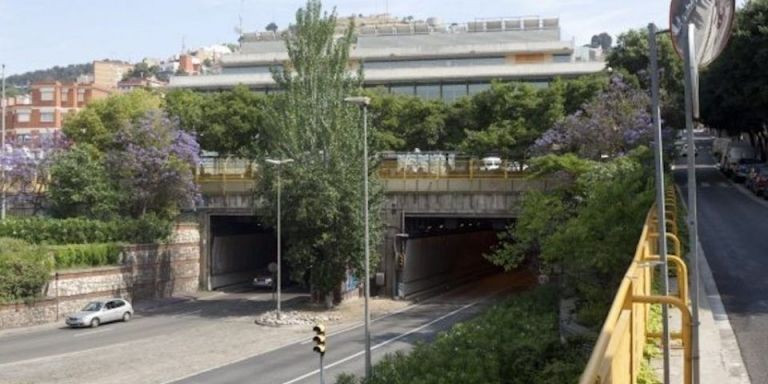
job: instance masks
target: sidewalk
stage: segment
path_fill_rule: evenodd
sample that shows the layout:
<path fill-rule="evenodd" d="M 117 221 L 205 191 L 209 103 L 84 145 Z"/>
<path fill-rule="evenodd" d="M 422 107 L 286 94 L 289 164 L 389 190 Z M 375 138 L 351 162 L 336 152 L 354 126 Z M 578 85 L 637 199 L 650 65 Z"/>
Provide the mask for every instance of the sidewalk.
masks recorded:
<path fill-rule="evenodd" d="M 750 384 L 750 380 L 744 364 L 738 344 L 722 302 L 704 252 L 699 244 L 700 254 L 700 291 L 699 306 L 700 372 L 700 384 Z M 683 350 L 673 342 L 671 352 L 671 367 L 670 378 L 672 384 L 682 383 L 683 356 Z M 652 360 L 652 366 L 658 378 L 663 379 L 663 361 L 661 356 Z M 680 315 L 678 311 L 670 310 L 670 328 L 674 331 L 679 329 Z"/>

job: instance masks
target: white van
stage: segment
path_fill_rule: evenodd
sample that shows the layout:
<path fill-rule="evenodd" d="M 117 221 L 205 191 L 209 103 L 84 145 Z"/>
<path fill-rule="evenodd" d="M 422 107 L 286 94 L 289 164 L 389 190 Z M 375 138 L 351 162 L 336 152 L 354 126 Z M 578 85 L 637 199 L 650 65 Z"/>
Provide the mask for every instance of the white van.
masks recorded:
<path fill-rule="evenodd" d="M 713 140 L 713 144 L 712 149 L 713 154 L 716 158 L 720 158 L 724 154 L 728 147 L 731 141 L 731 138 L 724 138 L 718 137 Z"/>
<path fill-rule="evenodd" d="M 736 170 L 741 159 L 755 159 L 755 151 L 750 144 L 743 142 L 731 142 L 728 146 L 727 151 L 722 155 L 721 170 L 727 175 L 732 175 Z"/>
<path fill-rule="evenodd" d="M 481 171 L 492 171 L 501 169 L 502 162 L 501 157 L 490 156 L 481 159 L 482 164 L 480 168 Z"/>

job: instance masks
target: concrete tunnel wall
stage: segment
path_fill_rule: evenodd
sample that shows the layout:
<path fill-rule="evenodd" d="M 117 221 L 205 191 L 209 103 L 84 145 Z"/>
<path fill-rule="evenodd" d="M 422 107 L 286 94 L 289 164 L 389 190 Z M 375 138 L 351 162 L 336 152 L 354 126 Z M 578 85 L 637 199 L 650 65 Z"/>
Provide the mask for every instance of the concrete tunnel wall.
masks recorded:
<path fill-rule="evenodd" d="M 454 286 L 472 279 L 499 270 L 483 257 L 497 242 L 497 233 L 491 230 L 487 231 L 417 238 L 409 239 L 406 244 L 405 263 L 398 286 L 398 296 L 406 297 L 436 288 L 447 286 Z"/>
<path fill-rule="evenodd" d="M 249 281 L 254 277 L 257 270 L 266 269 L 268 264 L 276 259 L 276 247 L 274 235 L 270 233 L 253 234 L 214 236 L 212 244 L 211 277 L 211 288 L 214 289 L 225 286 Z"/>

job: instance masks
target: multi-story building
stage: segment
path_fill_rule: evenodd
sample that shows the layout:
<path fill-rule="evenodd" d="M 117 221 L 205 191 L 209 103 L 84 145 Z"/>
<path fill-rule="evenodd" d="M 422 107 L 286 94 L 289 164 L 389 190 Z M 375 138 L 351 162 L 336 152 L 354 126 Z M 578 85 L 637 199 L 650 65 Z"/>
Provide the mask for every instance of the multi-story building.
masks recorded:
<path fill-rule="evenodd" d="M 571 77 L 599 72 L 606 67 L 600 51 L 576 46 L 574 41 L 562 41 L 558 18 L 526 18 L 478 20 L 462 24 L 445 25 L 433 18 L 423 21 L 406 21 L 393 19 L 385 16 L 354 19 L 357 31 L 349 65 L 351 72 L 363 65 L 365 87 L 381 87 L 390 92 L 451 101 L 487 89 L 494 80 L 517 80 L 543 86 L 556 77 Z M 289 60 L 283 39 L 284 32 L 247 33 L 241 37 L 239 53 L 220 57 L 221 73 L 194 77 L 171 77 L 170 87 L 203 90 L 221 90 L 244 84 L 255 90 L 267 92 L 276 90 L 270 68 L 287 66 Z M 344 24 L 340 24 L 338 31 L 343 30 Z"/>
<path fill-rule="evenodd" d="M 10 98 L 7 99 L 6 122 L 7 135 L 18 138 L 22 143 L 27 143 L 34 146 L 39 138 L 61 129 L 64 117 L 68 113 L 79 110 L 92 101 L 104 98 L 110 94 L 111 90 L 91 83 L 63 83 L 56 81 L 35 83 L 30 86 L 28 95 Z"/>
<path fill-rule="evenodd" d="M 99 87 L 111 89 L 116 88 L 118 83 L 134 68 L 133 64 L 114 60 L 102 60 L 93 62 L 93 77 L 92 82 Z"/>

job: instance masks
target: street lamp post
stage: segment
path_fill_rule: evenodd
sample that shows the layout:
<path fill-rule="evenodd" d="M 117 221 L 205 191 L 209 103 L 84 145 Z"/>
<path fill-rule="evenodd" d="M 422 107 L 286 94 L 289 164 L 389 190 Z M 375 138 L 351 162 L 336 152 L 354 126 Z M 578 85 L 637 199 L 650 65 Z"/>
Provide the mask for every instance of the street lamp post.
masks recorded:
<path fill-rule="evenodd" d="M 5 89 L 6 85 L 5 78 L 5 64 L 2 64 L 2 87 L 0 99 L 2 114 L 0 125 L 0 149 L 5 155 L 6 119 L 6 110 Z M 2 172 L 2 176 L 0 179 L 3 183 L 2 188 L 2 196 L 0 196 L 0 216 L 0 220 L 5 220 L 6 216 L 6 193 L 5 170 L 5 165 L 0 163 L 0 172 Z"/>
<path fill-rule="evenodd" d="M 363 158 L 364 194 L 364 242 L 365 269 L 364 290 L 364 317 L 365 339 L 365 370 L 366 378 L 370 379 L 372 375 L 371 354 L 370 319 L 369 303 L 370 293 L 369 237 L 368 188 L 368 154 L 367 131 L 367 110 L 370 103 L 370 98 L 366 97 L 347 97 L 343 101 L 357 106 L 361 108 L 363 112 Z"/>
<path fill-rule="evenodd" d="M 294 161 L 293 159 L 282 159 L 278 160 L 274 159 L 265 159 L 266 162 L 277 166 L 277 280 L 276 284 L 277 290 L 277 301 L 276 305 L 277 319 L 281 320 L 281 243 L 281 171 L 282 165 L 290 163 Z"/>

